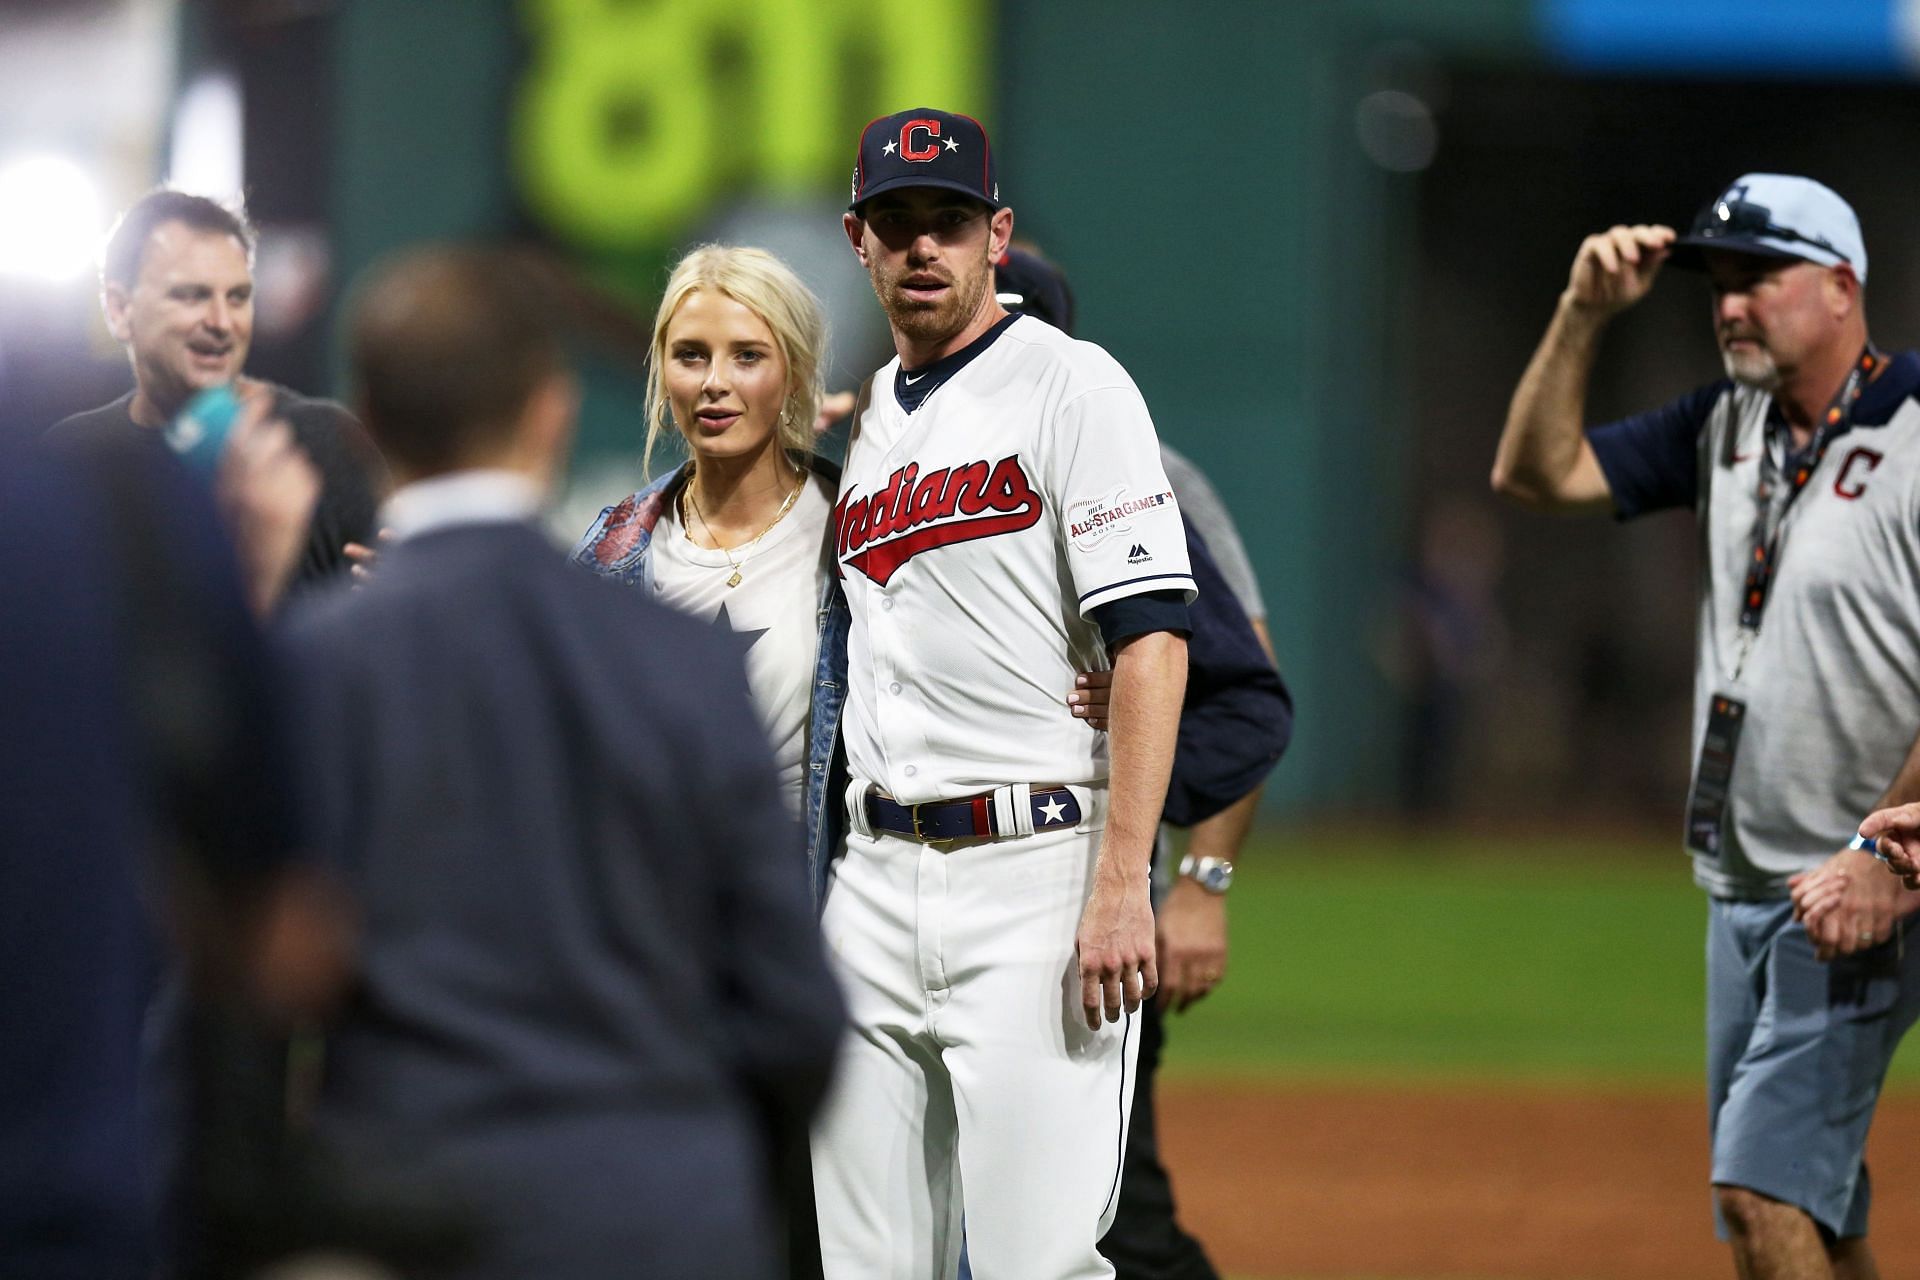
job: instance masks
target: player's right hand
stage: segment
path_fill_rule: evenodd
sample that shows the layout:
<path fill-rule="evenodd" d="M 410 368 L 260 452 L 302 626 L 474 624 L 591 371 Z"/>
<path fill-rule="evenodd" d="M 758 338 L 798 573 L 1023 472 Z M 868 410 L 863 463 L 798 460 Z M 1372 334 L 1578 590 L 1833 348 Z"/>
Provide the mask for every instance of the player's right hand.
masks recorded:
<path fill-rule="evenodd" d="M 1634 226 L 1618 225 L 1584 239 L 1572 265 L 1565 301 L 1577 307 L 1606 317 L 1637 303 L 1648 294 L 1678 234 L 1669 226 L 1640 224 Z"/>

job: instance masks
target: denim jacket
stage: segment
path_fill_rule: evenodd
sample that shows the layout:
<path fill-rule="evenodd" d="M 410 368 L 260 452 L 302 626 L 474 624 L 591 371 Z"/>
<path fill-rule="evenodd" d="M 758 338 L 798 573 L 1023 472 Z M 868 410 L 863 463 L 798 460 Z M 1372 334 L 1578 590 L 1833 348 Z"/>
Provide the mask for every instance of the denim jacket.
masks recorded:
<path fill-rule="evenodd" d="M 829 866 L 837 851 L 844 825 L 841 798 L 848 782 L 843 754 L 839 749 L 839 728 L 845 697 L 850 614 L 837 574 L 828 576 L 817 610 L 818 654 L 812 695 L 808 740 L 809 756 L 805 804 L 807 871 L 816 910 L 823 904 Z M 571 560 L 597 573 L 650 591 L 652 583 L 650 536 L 666 504 L 677 496 L 686 479 L 687 467 L 685 463 L 618 503 L 604 509 L 571 552 Z M 838 491 L 840 468 L 824 458 L 810 458 L 810 470 Z M 832 537 L 831 524 L 824 536 Z"/>

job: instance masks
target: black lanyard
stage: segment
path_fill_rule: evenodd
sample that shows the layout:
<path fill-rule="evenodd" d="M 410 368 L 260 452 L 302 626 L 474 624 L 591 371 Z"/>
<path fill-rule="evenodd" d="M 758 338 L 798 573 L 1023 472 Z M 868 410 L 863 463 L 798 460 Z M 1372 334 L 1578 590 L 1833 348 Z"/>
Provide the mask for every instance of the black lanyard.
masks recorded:
<path fill-rule="evenodd" d="M 1831 442 L 1851 428 L 1854 408 L 1865 387 L 1886 359 L 1869 344 L 1855 363 L 1844 386 L 1826 410 L 1813 437 L 1787 476 L 1781 477 L 1774 459 L 1775 432 L 1770 421 L 1766 432 L 1756 495 L 1757 511 L 1740 617 L 1741 628 L 1752 633 L 1759 629 L 1782 552 L 1782 538 L 1787 515 L 1820 464 Z M 1770 519 L 1775 485 L 1785 483 L 1788 489 L 1777 520 Z"/>

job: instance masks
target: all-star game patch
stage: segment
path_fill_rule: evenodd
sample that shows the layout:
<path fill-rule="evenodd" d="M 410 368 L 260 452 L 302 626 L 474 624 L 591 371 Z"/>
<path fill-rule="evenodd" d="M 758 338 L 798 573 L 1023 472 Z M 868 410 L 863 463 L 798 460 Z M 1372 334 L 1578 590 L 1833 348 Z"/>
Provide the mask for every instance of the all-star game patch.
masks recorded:
<path fill-rule="evenodd" d="M 1136 498 L 1129 497 L 1129 487 L 1121 484 L 1102 497 L 1071 504 L 1068 511 L 1068 533 L 1075 547 L 1083 552 L 1092 550 L 1112 535 L 1130 531 L 1132 527 L 1131 517 L 1174 502 L 1174 494 L 1168 490 Z"/>

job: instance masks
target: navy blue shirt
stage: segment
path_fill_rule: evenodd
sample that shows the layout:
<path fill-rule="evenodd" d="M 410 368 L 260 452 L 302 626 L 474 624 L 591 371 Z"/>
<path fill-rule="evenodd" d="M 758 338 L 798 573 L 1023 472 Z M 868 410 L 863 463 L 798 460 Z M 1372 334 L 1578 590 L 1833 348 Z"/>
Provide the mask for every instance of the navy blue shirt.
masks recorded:
<path fill-rule="evenodd" d="M 1171 777 L 1163 817 L 1170 824 L 1189 827 L 1225 809 L 1259 786 L 1280 758 L 1291 737 L 1292 705 L 1289 693 L 1208 549 L 1189 521 L 1185 523 L 1189 559 L 1198 594 L 1188 608 L 1191 626 L 1188 644 L 1188 677 Z"/>
<path fill-rule="evenodd" d="M 286 848 L 285 813 L 271 802 L 276 790 L 257 770 L 277 756 L 259 737 L 266 723 L 253 697 L 264 681 L 255 635 L 210 500 L 171 458 L 125 459 L 100 468 L 38 456 L 24 446 L 0 441 L 0 595 L 14 602 L 0 639 L 0 904 L 0 1276 L 109 1278 L 150 1275 L 152 1256 L 153 1103 L 141 1063 L 140 1036 L 163 953 L 151 918 L 163 869 L 151 856 L 159 833 L 218 885 L 273 865 Z"/>
<path fill-rule="evenodd" d="M 151 936 L 139 901 L 137 785 L 129 751 L 130 723 L 117 690 L 117 665 L 101 548 L 70 477 L 0 456 L 0 592 L 24 603 L 0 630 L 0 694 L 9 727 L 0 737 L 0 1025 L 6 1028 L 7 1050 L 0 1054 L 0 1274 L 113 1277 L 139 1275 L 148 1257 L 137 1104 L 137 1041 L 150 972 Z"/>

